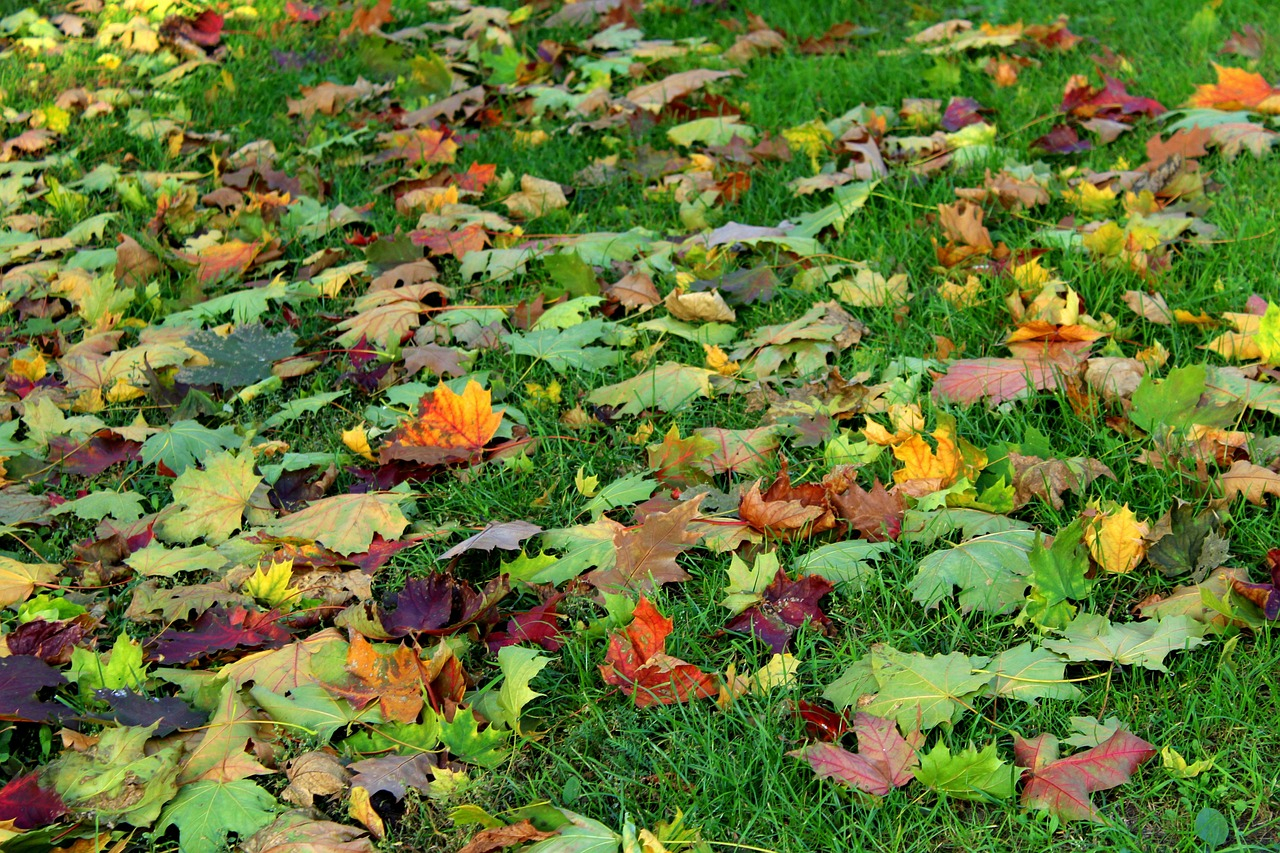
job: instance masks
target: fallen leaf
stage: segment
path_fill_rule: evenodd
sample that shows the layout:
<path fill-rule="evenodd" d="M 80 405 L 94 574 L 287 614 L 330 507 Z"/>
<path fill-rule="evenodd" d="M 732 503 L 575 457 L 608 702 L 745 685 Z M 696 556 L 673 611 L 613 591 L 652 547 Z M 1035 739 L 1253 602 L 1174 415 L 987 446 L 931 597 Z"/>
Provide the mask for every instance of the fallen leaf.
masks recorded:
<path fill-rule="evenodd" d="M 885 796 L 895 788 L 904 786 L 914 779 L 913 771 L 920 763 L 914 749 L 898 731 L 897 725 L 892 721 L 860 712 L 854 718 L 852 727 L 858 741 L 859 753 L 851 753 L 832 743 L 816 743 L 787 754 L 806 760 L 820 778 L 831 778 L 874 796 Z"/>
<path fill-rule="evenodd" d="M 665 654 L 665 641 L 673 626 L 673 621 L 662 616 L 644 596 L 635 607 L 633 620 L 626 630 L 612 632 L 604 664 L 599 666 L 604 683 L 629 689 L 637 707 L 647 707 L 656 704 L 672 704 L 715 695 L 714 677 L 693 665 Z"/>
<path fill-rule="evenodd" d="M 1156 750 L 1152 745 L 1122 729 L 1097 746 L 1059 759 L 1056 738 L 1047 734 L 1028 741 L 1015 734 L 1015 753 L 1017 765 L 1028 768 L 1021 801 L 1024 808 L 1033 808 L 1046 811 L 1062 820 L 1088 820 L 1100 823 L 1107 821 L 1090 799 L 1090 793 L 1111 789 L 1127 782 L 1137 768 L 1155 756 Z"/>

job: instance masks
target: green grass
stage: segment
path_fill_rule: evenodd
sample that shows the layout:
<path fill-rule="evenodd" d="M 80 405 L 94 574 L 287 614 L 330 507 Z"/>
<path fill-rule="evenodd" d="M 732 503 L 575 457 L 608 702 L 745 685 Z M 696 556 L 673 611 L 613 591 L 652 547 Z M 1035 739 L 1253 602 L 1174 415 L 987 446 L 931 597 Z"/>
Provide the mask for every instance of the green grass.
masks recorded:
<path fill-rule="evenodd" d="M 526 709 L 522 736 L 508 763 L 491 772 L 472 768 L 473 786 L 444 802 L 412 793 L 381 849 L 454 850 L 470 835 L 447 818 L 454 805 L 472 804 L 497 813 L 543 799 L 619 828 L 626 819 L 648 827 L 679 812 L 720 850 L 823 851 L 1204 850 L 1192 826 L 1201 808 L 1220 809 L 1233 828 L 1225 850 L 1275 849 L 1280 843 L 1280 640 L 1273 630 L 1171 656 L 1168 673 L 1071 665 L 1083 696 L 1074 702 L 991 703 L 930 735 L 956 749 L 993 741 L 1009 757 L 1013 732 L 1068 734 L 1071 716 L 1119 717 L 1139 736 L 1215 766 L 1194 780 L 1175 780 L 1153 760 L 1125 786 L 1093 797 L 1112 824 L 1061 824 L 1009 802 L 973 803 L 938 798 L 918 784 L 871 804 L 827 781 L 787 754 L 807 739 L 788 703 L 818 699 L 823 688 L 878 642 L 906 651 L 993 655 L 1031 636 L 1010 617 L 963 614 L 952 601 L 928 612 L 912 601 L 907 585 L 928 548 L 900 542 L 861 589 L 839 589 L 827 602 L 833 634 L 803 628 L 793 645 L 801 667 L 794 687 L 719 710 L 709 702 L 639 709 L 600 681 L 605 641 L 576 630 L 533 685 L 543 696 Z M 734 37 L 716 22 L 750 9 L 799 40 L 846 19 L 879 29 L 846 55 L 811 57 L 792 52 L 753 60 L 739 77 L 709 87 L 742 107 L 744 121 L 771 133 L 868 104 L 896 108 L 904 98 L 971 96 L 993 109 L 1002 154 L 1029 163 L 1028 143 L 1048 130 L 1070 75 L 1094 75 L 1091 59 L 1104 45 L 1128 58 L 1136 70 L 1130 90 L 1175 107 L 1211 77 L 1217 50 L 1228 33 L 1249 23 L 1280 40 L 1280 7 L 1265 0 L 1234 0 L 1218 8 L 1216 29 L 1189 29 L 1202 4 L 1194 0 L 987 2 L 964 10 L 974 21 L 1042 23 L 1065 13 L 1073 31 L 1090 39 L 1069 53 L 1040 55 L 1014 88 L 997 89 L 976 63 L 961 62 L 956 85 L 930 84 L 931 57 L 900 47 L 921 22 L 958 15 L 947 3 L 773 1 L 699 5 L 675 1 L 636 16 L 648 38 L 706 38 L 726 48 Z M 184 104 L 192 131 L 227 133 L 231 149 L 264 138 L 280 152 L 276 168 L 327 189 L 326 204 L 371 205 L 368 228 L 387 233 L 414 227 L 380 188 L 406 170 L 360 162 L 372 142 L 307 155 L 306 149 L 366 126 L 385 131 L 386 120 L 360 107 L 306 121 L 286 116 L 285 101 L 305 85 L 381 78 L 369 55 L 336 40 L 345 12 L 312 31 L 286 22 L 278 0 L 262 0 L 251 17 L 228 21 L 230 53 L 222 65 L 199 68 L 167 90 L 140 89 L 132 106 L 162 116 Z M 580 468 L 606 483 L 648 466 L 644 446 L 627 439 L 647 422 L 656 430 L 757 426 L 761 416 L 742 396 L 724 396 L 576 432 L 559 420 L 591 390 L 636 374 L 642 367 L 627 357 L 616 373 L 556 372 L 499 348 L 480 352 L 472 369 L 488 372 L 496 401 L 521 408 L 538 443 L 530 470 L 495 462 L 416 483 L 416 524 L 424 531 L 524 518 L 551 529 L 583 521 L 572 478 Z M 1120 299 L 1125 290 L 1153 288 L 1192 313 L 1240 311 L 1251 292 L 1276 298 L 1280 180 L 1275 161 L 1245 155 L 1230 163 L 1212 155 L 1202 164 L 1216 182 L 1203 217 L 1219 228 L 1216 245 L 1176 249 L 1170 269 L 1147 280 L 1082 254 L 1051 251 L 1043 260 L 1079 293 L 1089 314 L 1113 314 L 1120 326 L 1113 338 L 1126 356 L 1159 340 L 1170 352 L 1169 367 L 1217 359 L 1200 349 L 1216 331 L 1193 325 L 1154 326 L 1130 314 Z M 1004 356 L 1003 335 L 1013 325 L 997 292 L 972 309 L 957 309 L 939 297 L 931 211 L 983 177 L 980 167 L 916 181 L 894 172 L 824 251 L 909 275 L 914 298 L 899 319 L 889 308 L 850 309 L 870 330 L 861 343 L 833 359 L 844 376 L 883 372 L 934 350 L 934 335 L 948 336 L 967 357 Z M 1114 471 L 1058 510 L 1036 501 L 1017 514 L 1051 533 L 1068 524 L 1089 498 L 1114 498 L 1154 521 L 1180 500 L 1205 501 L 1205 483 L 1133 461 L 1151 443 L 1107 429 L 1104 410 L 1082 418 L 1062 395 L 1046 392 L 999 410 L 955 408 L 959 434 L 980 446 L 1021 439 L 1032 427 L 1050 436 L 1058 455 L 1095 457 Z M 551 140 L 533 149 L 512 147 L 512 127 L 533 128 L 515 113 L 515 98 L 501 99 L 503 126 L 465 129 L 457 168 L 475 161 L 572 185 L 593 159 L 647 145 L 667 150 L 666 123 L 570 136 L 561 121 L 545 120 Z M 722 632 L 726 556 L 695 549 L 680 560 L 694 579 L 656 595 L 657 607 L 677 622 L 667 651 L 710 671 L 754 671 L 770 658 L 762 643 Z M 45 178 L 69 184 L 104 162 L 124 171 L 195 171 L 199 194 L 212 188 L 207 151 L 172 159 L 163 144 L 129 134 L 123 109 L 91 122 L 76 118 Z M 686 233 L 675 202 L 647 199 L 644 180 L 626 178 L 578 190 L 567 209 L 523 225 L 531 235 L 646 228 L 669 237 Z M 126 88 L 136 82 L 129 64 L 114 72 L 93 63 L 96 48 L 56 55 L 0 55 L 0 107 L 15 115 L 46 106 L 71 86 Z M 812 173 L 805 157 L 753 169 L 751 190 L 716 219 L 769 226 L 825 204 L 821 197 L 794 198 L 786 182 Z M 340 435 L 378 401 L 356 394 L 267 434 L 298 452 L 344 453 Z M 1280 501 L 1263 508 L 1239 503 L 1229 509 L 1234 564 L 1259 569 L 1280 535 Z M 290 399 L 336 387 L 349 365 L 337 360 L 273 393 L 203 419 L 254 428 Z M 453 259 L 435 259 L 458 302 L 507 306 L 536 296 L 546 277 L 538 264 L 504 282 L 463 283 Z M 1138 600 L 1176 585 L 1145 564 L 1132 575 L 1101 577 L 1081 609 L 1121 617 Z M 139 236 L 155 211 L 131 207 L 109 190 L 89 195 L 87 210 L 61 214 L 35 202 L 29 208 L 55 217 L 42 236 L 59 235 L 89 213 L 118 212 L 101 247 L 117 232 Z M 36 487 L 71 499 L 82 488 L 137 489 L 163 505 L 169 482 L 134 465 L 85 481 L 47 480 Z M 365 282 L 337 297 L 305 304 L 297 333 L 311 352 L 334 346 L 329 332 Z M 1158 126 L 1146 121 L 1111 145 L 1051 163 L 1101 170 L 1143 160 L 1143 144 Z M 431 570 L 455 536 L 398 553 L 374 580 L 380 596 Z M 820 297 L 787 285 L 771 303 L 739 310 L 739 332 L 796 318 Z M 164 272 L 157 280 L 166 311 L 240 287 L 239 281 L 198 292 L 189 274 Z M 31 531 L 24 541 L 47 559 L 63 560 L 90 529 L 83 525 Z M 818 481 L 827 469 L 821 449 L 787 444 L 783 448 L 795 480 Z M 991 222 L 994 235 L 1015 249 L 1031 247 L 1037 222 L 1002 215 Z M 470 552 L 457 564 L 458 575 L 479 583 L 498 574 L 499 553 Z M 284 241 L 285 276 L 321 247 L 345 248 L 338 230 L 319 242 Z M 588 33 L 535 27 L 518 31 L 515 42 L 530 52 L 542 38 L 572 43 Z M 294 71 L 278 67 L 271 50 L 315 51 L 329 58 Z M 561 605 L 571 627 L 596 619 L 601 612 L 584 594 Z M 33 733 L 19 730 L 8 772 L 38 761 Z M 560 405 L 532 406 L 523 383 L 562 384 Z M 657 357 L 701 365 L 701 347 L 670 339 Z M 128 587 L 102 606 L 107 624 L 144 634 L 122 618 Z M 1272 40 L 1257 68 L 1271 80 L 1280 75 L 1280 47 Z M 483 685 L 497 670 L 480 646 L 467 659 Z M 404 25 L 440 19 L 407 0 L 399 5 Z M 122 404 L 100 414 L 111 424 L 128 424 L 138 407 Z M 662 73 L 720 63 L 688 57 L 661 64 Z M 1069 211 L 1058 201 L 1027 216 L 1052 223 Z M 1276 419 L 1262 415 L 1247 427 L 1260 436 L 1277 433 Z M 814 543 L 781 543 L 784 567 Z M 893 468 L 886 456 L 865 472 L 887 481 Z M 790 286 L 796 262 L 778 258 L 779 273 Z M 507 603 L 513 611 L 538 602 L 528 592 Z M 641 332 L 634 349 L 658 342 L 656 333 Z M 347 821 L 342 804 L 332 802 L 327 815 Z M 173 850 L 173 838 L 136 843 Z M 485 208 L 506 212 L 491 194 Z"/>

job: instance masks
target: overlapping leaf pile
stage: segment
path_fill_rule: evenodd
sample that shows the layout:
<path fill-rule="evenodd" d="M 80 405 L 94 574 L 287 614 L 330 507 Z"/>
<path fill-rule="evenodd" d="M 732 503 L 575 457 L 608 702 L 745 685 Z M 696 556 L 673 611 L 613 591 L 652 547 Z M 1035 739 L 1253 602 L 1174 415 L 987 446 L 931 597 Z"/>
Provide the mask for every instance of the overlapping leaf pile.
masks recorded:
<path fill-rule="evenodd" d="M 1238 312 L 1215 318 L 1165 301 L 1160 276 L 1214 242 L 1210 164 L 1269 153 L 1280 92 L 1255 71 L 1224 67 L 1177 112 L 1134 92 L 1122 57 L 1067 80 L 1052 128 L 1018 151 L 991 110 L 970 97 L 868 105 L 793 127 L 757 127 L 733 95 L 760 56 L 849 53 L 866 31 L 849 23 L 801 40 L 749 14 L 723 52 L 697 40 L 646 39 L 644 2 L 538 3 L 512 10 L 462 3 L 345 6 L 76 1 L 59 13 L 27 8 L 0 20 L 6 64 L 90 59 L 96 71 L 28 109 L 4 111 L 11 134 L 0 147 L 4 336 L 0 703 L 0 744 L 17 776 L 0 791 L 0 836 L 34 849 L 123 849 L 133 829 L 174 836 L 181 851 L 372 850 L 418 796 L 451 807 L 456 825 L 480 827 L 467 850 L 709 850 L 680 817 L 650 829 L 617 827 L 544 803 L 495 815 L 461 801 L 474 783 L 521 751 L 550 668 L 567 642 L 593 649 L 589 688 L 638 707 L 758 697 L 797 716 L 814 736 L 791 753 L 871 801 L 915 782 L 945 797 L 991 802 L 1011 798 L 1065 820 L 1114 821 L 1090 796 L 1125 783 L 1158 749 L 1132 732 L 1143 720 L 1077 718 L 1066 756 L 1055 733 L 998 738 L 1010 704 L 1079 700 L 1081 681 L 1166 671 L 1178 654 L 1269 625 L 1280 613 L 1280 551 L 1270 552 L 1265 583 L 1231 555 L 1229 513 L 1280 495 L 1280 304 L 1242 293 Z M 269 24 L 300 28 L 393 74 L 314 80 L 267 106 L 304 128 L 294 149 L 195 119 L 174 91 L 198 78 L 230 97 L 238 39 Z M 880 579 L 877 561 L 909 547 L 922 554 L 900 594 L 918 607 L 1011 617 L 1006 646 L 996 654 L 933 653 L 862 643 L 830 603 Z M 1098 490 L 1117 475 L 1098 458 L 1063 455 L 1042 431 L 980 439 L 955 413 L 980 404 L 1006 411 L 1052 399 L 1070 416 L 1128 436 L 1139 464 L 1194 485 L 1164 517 L 1147 519 Z M 521 512 L 440 521 L 423 490 L 474 489 L 489 472 L 532 473 L 552 440 L 634 445 L 637 471 L 585 470 Z M 933 56 L 942 75 L 964 56 L 1004 88 L 1047 56 L 1079 49 L 1067 22 L 1001 26 L 952 19 L 917 31 L 899 52 Z M 956 190 L 917 223 L 932 240 L 933 284 L 827 251 L 895 187 L 945 180 Z M 849 356 L 880 322 L 913 323 L 912 302 L 932 299 L 960 312 L 996 303 L 1008 311 L 997 354 L 963 358 L 950 338 L 874 373 L 851 373 Z M 726 562 L 716 636 L 759 641 L 765 665 L 711 667 L 684 643 L 709 634 L 663 614 L 665 594 Z M 568 218 L 582 193 L 623 182 L 674 211 L 668 226 L 607 232 Z M 613 149 L 564 184 L 520 169 L 521 157 L 555 135 L 575 135 Z M 850 636 L 860 651 L 817 702 L 794 657 L 798 636 Z M 735 208 L 769 168 L 795 162 L 811 167 L 790 185 L 793 205 L 779 221 L 735 222 Z M 1173 365 L 1163 343 L 1134 347 L 1129 324 L 1230 327 L 1205 339 L 1205 363 Z M 1134 281 L 1121 306 L 1089 304 L 1057 270 L 1068 256 Z M 1090 611 L 1094 588 L 1131 573 L 1160 573 L 1182 584 L 1168 593 Z M 377 178 L 384 211 L 344 205 L 324 162 L 335 157 Z M 1093 172 L 1070 158 L 1129 134 L 1147 136 L 1144 159 Z M 988 742 L 956 750 L 936 735 L 974 713 L 993 721 Z M 507 125 L 516 154 L 497 164 L 467 156 L 483 134 Z M 80 156 L 107 128 L 154 157 Z M 732 429 L 701 419 L 726 400 L 747 410 L 755 425 Z M 785 294 L 806 307 L 759 323 Z M 342 423 L 329 436 L 310 433 L 337 410 Z M 1257 34 L 1235 35 L 1233 53 L 1248 54 Z M 280 52 L 281 68 L 319 60 Z"/>

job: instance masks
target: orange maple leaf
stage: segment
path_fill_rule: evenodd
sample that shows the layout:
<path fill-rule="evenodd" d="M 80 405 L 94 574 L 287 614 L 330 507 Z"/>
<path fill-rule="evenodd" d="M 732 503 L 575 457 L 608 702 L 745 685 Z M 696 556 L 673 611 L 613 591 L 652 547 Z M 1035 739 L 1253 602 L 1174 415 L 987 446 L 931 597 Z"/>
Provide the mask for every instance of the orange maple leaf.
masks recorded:
<path fill-rule="evenodd" d="M 343 40 L 347 38 L 358 30 L 367 36 L 385 24 L 394 20 L 394 16 L 391 10 L 391 0 L 379 0 L 373 6 L 354 9 L 350 25 L 341 31 L 340 36 Z"/>
<path fill-rule="evenodd" d="M 224 243 L 212 245 L 192 253 L 178 251 L 174 253 L 180 259 L 195 266 L 198 281 L 202 284 L 207 284 L 227 276 L 241 274 L 251 266 L 264 247 L 263 243 L 257 241 L 249 243 L 234 239 Z"/>
<path fill-rule="evenodd" d="M 893 448 L 893 455 L 905 466 L 893 473 L 894 481 L 903 486 L 904 493 L 917 497 L 948 487 L 964 476 L 972 481 L 986 464 L 986 454 L 965 440 L 956 436 L 954 418 L 940 416 L 937 429 L 931 434 L 937 445 L 936 450 L 918 433 Z"/>
<path fill-rule="evenodd" d="M 1273 87 L 1262 75 L 1237 68 L 1225 67 L 1213 64 L 1218 77 L 1217 83 L 1200 85 L 1188 102 L 1189 106 L 1215 109 L 1224 111 L 1249 110 L 1270 114 L 1280 114 L 1280 91 Z"/>
<path fill-rule="evenodd" d="M 502 410 L 495 412 L 491 406 L 491 393 L 474 381 L 469 381 L 460 396 L 442 382 L 431 395 L 423 397 L 418 416 L 400 426 L 392 436 L 391 444 L 381 451 L 385 461 L 390 458 L 409 459 L 430 464 L 464 460 L 477 457 L 495 434 L 502 419 Z"/>
<path fill-rule="evenodd" d="M 427 672 L 415 649 L 402 644 L 390 655 L 379 653 L 375 647 L 360 635 L 352 633 L 345 669 L 353 676 L 351 682 L 343 685 L 325 685 L 333 692 L 346 698 L 359 709 L 377 699 L 385 718 L 394 721 L 412 723 L 417 720 L 424 706 L 423 688 Z"/>

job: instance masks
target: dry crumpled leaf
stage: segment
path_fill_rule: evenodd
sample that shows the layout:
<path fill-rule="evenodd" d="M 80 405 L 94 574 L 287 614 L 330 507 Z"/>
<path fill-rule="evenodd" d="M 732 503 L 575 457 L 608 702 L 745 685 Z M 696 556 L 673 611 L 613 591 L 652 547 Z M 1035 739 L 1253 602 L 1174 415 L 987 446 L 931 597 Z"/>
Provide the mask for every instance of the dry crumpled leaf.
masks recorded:
<path fill-rule="evenodd" d="M 521 178 L 520 191 L 510 195 L 503 201 L 512 216 L 525 219 L 532 219 L 553 211 L 567 207 L 568 201 L 560 184 L 526 174 Z"/>
<path fill-rule="evenodd" d="M 1065 459 L 1044 459 L 1011 452 L 1008 458 L 1014 471 L 1015 505 L 1020 507 L 1029 502 L 1033 496 L 1046 500 L 1056 509 L 1062 509 L 1064 505 L 1062 493 L 1069 490 L 1078 493 L 1096 478 L 1104 476 L 1114 479 L 1115 475 L 1107 466 L 1095 459 L 1080 457 Z"/>
<path fill-rule="evenodd" d="M 732 322 L 736 320 L 736 313 L 724 300 L 718 290 L 714 290 L 687 293 L 675 290 L 668 294 L 663 303 L 673 317 L 688 322 Z"/>
<path fill-rule="evenodd" d="M 1145 365 L 1136 359 L 1119 357 L 1096 357 L 1089 359 L 1086 365 L 1084 378 L 1089 387 L 1101 394 L 1104 399 L 1113 401 L 1130 398 L 1139 386 L 1146 371 Z"/>
<path fill-rule="evenodd" d="M 297 756 L 286 763 L 285 770 L 290 783 L 280 796 L 287 801 L 307 808 L 313 807 L 316 796 L 332 796 L 345 790 L 350 775 L 335 753 L 323 750 L 314 750 Z"/>
<path fill-rule="evenodd" d="M 1265 507 L 1267 496 L 1280 496 L 1280 475 L 1268 468 L 1241 459 L 1235 461 L 1227 472 L 1223 473 L 1220 479 L 1225 500 L 1232 501 L 1239 495 L 1244 495 L 1251 503 Z"/>

